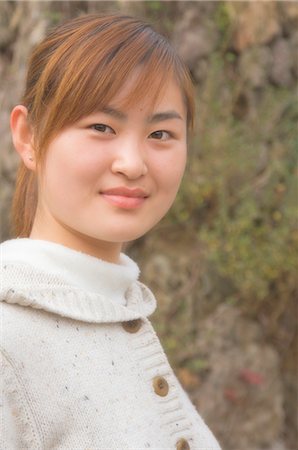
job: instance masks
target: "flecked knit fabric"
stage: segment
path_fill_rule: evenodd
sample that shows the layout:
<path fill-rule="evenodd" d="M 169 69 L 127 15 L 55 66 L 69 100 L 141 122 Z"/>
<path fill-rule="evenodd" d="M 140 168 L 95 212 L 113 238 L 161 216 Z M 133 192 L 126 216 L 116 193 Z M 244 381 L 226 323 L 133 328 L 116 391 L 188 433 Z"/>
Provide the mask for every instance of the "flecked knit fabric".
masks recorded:
<path fill-rule="evenodd" d="M 148 318 L 156 308 L 156 302 L 150 290 L 137 280 L 138 268 L 127 256 L 122 255 L 118 265 L 105 262 L 57 244 L 29 239 L 15 239 L 1 244 L 1 285 L 0 289 L 1 311 L 1 433 L 0 448 L 4 450 L 47 450 L 51 449 L 88 450 L 173 450 L 177 448 L 203 450 L 220 450 L 219 445 L 181 387 L 171 368 Z M 165 392 L 155 384 L 159 380 L 168 387 Z M 90 284 L 85 281 L 91 273 Z M 100 279 L 104 287 L 102 291 Z"/>

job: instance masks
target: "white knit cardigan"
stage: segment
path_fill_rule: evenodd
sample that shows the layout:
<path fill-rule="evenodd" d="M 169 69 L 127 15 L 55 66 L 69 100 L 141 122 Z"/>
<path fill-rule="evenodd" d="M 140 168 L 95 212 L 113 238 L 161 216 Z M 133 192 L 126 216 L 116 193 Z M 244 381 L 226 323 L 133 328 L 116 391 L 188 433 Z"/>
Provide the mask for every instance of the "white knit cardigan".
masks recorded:
<path fill-rule="evenodd" d="M 0 290 L 1 310 L 1 433 L 0 449 L 5 450 L 47 450 L 51 449 L 88 450 L 196 450 L 220 450 L 219 445 L 181 387 L 170 366 L 153 329 L 147 317 L 156 309 L 156 302 L 150 290 L 137 281 L 138 267 L 126 256 L 121 254 L 120 265 L 112 264 L 52 242 L 28 239 L 14 239 L 1 244 L 1 286 Z"/>

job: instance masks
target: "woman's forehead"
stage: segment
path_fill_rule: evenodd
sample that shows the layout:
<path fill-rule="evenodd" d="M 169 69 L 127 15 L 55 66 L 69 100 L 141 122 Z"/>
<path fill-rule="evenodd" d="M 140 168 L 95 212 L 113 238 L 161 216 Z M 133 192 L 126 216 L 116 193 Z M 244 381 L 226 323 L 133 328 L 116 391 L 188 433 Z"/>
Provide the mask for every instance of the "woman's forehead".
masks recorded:
<path fill-rule="evenodd" d="M 153 80 L 150 86 L 144 86 L 143 91 L 141 83 L 139 85 L 139 74 L 134 74 L 133 77 L 129 78 L 118 91 L 101 110 L 103 110 L 115 116 L 119 116 L 120 119 L 131 109 L 142 111 L 146 111 L 150 115 L 167 111 L 177 111 L 177 114 L 186 114 L 186 107 L 181 88 L 173 76 L 168 77 L 161 80 Z"/>

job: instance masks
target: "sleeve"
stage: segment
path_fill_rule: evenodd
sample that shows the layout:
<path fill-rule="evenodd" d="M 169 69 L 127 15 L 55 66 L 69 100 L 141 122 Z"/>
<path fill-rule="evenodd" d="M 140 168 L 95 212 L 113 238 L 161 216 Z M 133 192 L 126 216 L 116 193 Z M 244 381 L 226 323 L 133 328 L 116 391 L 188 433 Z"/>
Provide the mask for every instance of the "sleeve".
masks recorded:
<path fill-rule="evenodd" d="M 25 394 L 18 376 L 9 360 L 5 354 L 1 349 L 0 358 L 0 381 L 1 385 L 0 396 L 0 450 L 8 450 L 33 449 L 37 448 L 36 441 L 36 432 L 28 404 L 27 403 Z"/>
<path fill-rule="evenodd" d="M 16 450 L 20 448 L 19 444 L 18 431 L 13 408 L 9 403 L 9 401 L 5 392 L 1 392 L 1 417 L 0 440 L 0 450 Z"/>

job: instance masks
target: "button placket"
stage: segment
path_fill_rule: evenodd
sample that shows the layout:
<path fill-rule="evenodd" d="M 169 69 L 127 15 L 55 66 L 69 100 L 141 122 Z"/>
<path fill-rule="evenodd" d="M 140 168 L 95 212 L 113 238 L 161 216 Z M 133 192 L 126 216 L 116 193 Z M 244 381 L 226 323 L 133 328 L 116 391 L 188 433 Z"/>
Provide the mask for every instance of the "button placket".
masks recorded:
<path fill-rule="evenodd" d="M 166 379 L 162 376 L 158 375 L 152 379 L 152 383 L 154 391 L 158 396 L 165 397 L 169 394 L 169 385 Z M 127 321 L 121 323 L 124 330 L 129 333 L 137 333 L 142 326 L 143 321 L 140 319 L 135 319 Z M 176 443 L 176 450 L 190 450 L 190 446 L 188 442 L 185 438 L 180 438 Z"/>

